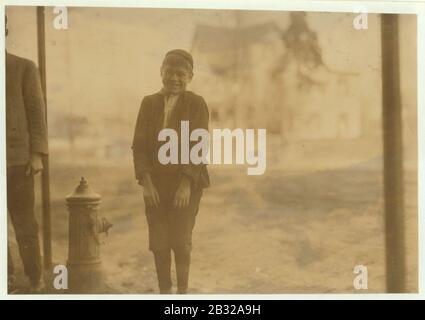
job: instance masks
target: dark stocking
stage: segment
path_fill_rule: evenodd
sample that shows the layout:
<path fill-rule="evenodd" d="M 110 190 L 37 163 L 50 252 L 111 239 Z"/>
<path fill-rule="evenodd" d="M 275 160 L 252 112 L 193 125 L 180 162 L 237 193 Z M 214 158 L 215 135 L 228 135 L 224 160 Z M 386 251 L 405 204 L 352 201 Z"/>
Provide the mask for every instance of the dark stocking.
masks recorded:
<path fill-rule="evenodd" d="M 155 251 L 154 254 L 155 264 L 158 280 L 159 289 L 161 294 L 167 294 L 171 293 L 172 282 L 171 279 L 171 250 L 165 250 L 161 251 Z"/>
<path fill-rule="evenodd" d="M 182 251 L 178 250 L 180 251 L 175 251 L 175 259 L 177 278 L 177 293 L 182 294 L 188 293 L 187 292 L 188 288 L 188 284 L 190 264 L 191 256 L 190 251 Z"/>

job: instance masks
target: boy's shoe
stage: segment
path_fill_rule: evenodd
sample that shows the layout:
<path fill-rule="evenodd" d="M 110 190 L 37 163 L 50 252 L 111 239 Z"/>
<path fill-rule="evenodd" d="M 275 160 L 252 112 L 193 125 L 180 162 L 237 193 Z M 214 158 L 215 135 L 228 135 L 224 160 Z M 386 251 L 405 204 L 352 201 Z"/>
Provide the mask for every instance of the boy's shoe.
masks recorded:
<path fill-rule="evenodd" d="M 179 288 L 181 289 L 177 289 L 176 294 L 187 294 L 187 290 L 188 292 L 187 288 Z"/>
<path fill-rule="evenodd" d="M 159 290 L 160 292 L 160 294 L 172 294 L 172 290 L 171 287 L 169 288 L 164 288 Z"/>

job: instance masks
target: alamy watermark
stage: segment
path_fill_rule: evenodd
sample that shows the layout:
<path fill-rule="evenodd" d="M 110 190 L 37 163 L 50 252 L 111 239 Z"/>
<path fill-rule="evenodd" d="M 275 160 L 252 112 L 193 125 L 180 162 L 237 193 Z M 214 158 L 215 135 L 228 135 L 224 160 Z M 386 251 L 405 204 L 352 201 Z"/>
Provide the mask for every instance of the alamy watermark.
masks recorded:
<path fill-rule="evenodd" d="M 368 15 L 367 8 L 363 6 L 360 5 L 355 8 L 354 12 L 357 13 L 357 14 L 353 20 L 353 27 L 357 30 L 367 30 L 368 28 Z"/>
<path fill-rule="evenodd" d="M 169 128 L 165 128 L 160 131 L 158 137 L 158 141 L 165 141 L 158 151 L 158 159 L 160 163 L 164 165 L 171 164 L 187 164 L 191 163 L 196 165 L 203 164 L 246 164 L 250 166 L 247 169 L 247 175 L 263 175 L 266 169 L 266 129 L 257 129 L 257 139 L 255 139 L 255 129 L 242 129 L 238 128 L 231 131 L 230 129 L 212 129 L 212 140 L 210 134 L 206 129 L 200 128 L 194 129 L 191 133 L 189 127 L 189 121 L 181 121 L 180 140 L 178 133 L 173 129 Z M 212 141 L 212 149 L 209 142 Z M 255 148 L 255 142 L 257 142 L 257 148 Z M 235 143 L 235 150 L 232 149 Z"/>
<path fill-rule="evenodd" d="M 353 284 L 354 288 L 358 290 L 367 290 L 368 288 L 368 270 L 366 266 L 362 265 L 356 265 L 354 268 L 353 272 L 358 275 L 354 278 Z"/>

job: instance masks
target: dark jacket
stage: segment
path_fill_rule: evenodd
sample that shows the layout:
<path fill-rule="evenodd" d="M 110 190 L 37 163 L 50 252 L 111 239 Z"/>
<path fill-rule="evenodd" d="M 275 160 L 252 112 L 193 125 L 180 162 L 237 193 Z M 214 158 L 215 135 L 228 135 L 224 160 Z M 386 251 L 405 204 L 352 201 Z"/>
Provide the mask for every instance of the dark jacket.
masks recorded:
<path fill-rule="evenodd" d="M 45 106 L 40 82 L 40 78 L 38 70 L 36 66 L 32 61 L 10 54 L 6 52 L 6 140 L 7 166 L 27 165 L 30 154 L 35 153 L 48 154 L 47 130 L 45 114 Z"/>
<path fill-rule="evenodd" d="M 159 175 L 169 175 L 171 179 L 183 174 L 191 178 L 192 184 L 195 188 L 206 188 L 210 184 L 208 172 L 205 164 L 196 165 L 191 163 L 187 164 L 174 164 L 164 165 L 159 162 L 158 157 L 158 151 L 160 147 L 164 142 L 158 140 L 158 134 L 162 129 L 164 113 L 164 95 L 160 92 L 155 94 L 147 96 L 143 99 L 138 116 L 132 145 L 135 173 L 136 179 L 141 181 L 145 172 L 149 172 L 152 176 Z M 180 123 L 185 120 L 189 121 L 190 132 L 198 128 L 203 128 L 208 130 L 209 112 L 206 103 L 202 97 L 189 91 L 185 91 L 180 96 L 172 112 L 169 127 L 176 130 L 180 140 Z M 190 148 L 197 142 L 191 142 Z"/>

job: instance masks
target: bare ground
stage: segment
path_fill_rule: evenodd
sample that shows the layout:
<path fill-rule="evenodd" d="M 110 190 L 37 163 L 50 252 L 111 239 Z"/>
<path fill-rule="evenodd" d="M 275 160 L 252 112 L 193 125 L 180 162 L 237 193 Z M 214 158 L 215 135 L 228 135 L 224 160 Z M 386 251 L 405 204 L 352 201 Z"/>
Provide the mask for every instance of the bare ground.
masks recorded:
<path fill-rule="evenodd" d="M 372 157 L 338 166 L 333 169 L 327 168 L 306 170 L 302 165 L 287 166 L 287 170 L 270 166 L 263 176 L 247 176 L 244 168 L 228 167 L 210 167 L 212 186 L 205 191 L 193 236 L 193 257 L 190 284 L 190 292 L 195 293 L 348 293 L 360 292 L 353 288 L 354 267 L 361 264 L 368 267 L 368 292 L 385 292 L 385 287 L 382 170 L 381 157 Z M 100 215 L 105 216 L 114 224 L 106 243 L 102 248 L 103 267 L 107 276 L 107 285 L 113 293 L 157 293 L 156 280 L 152 256 L 147 247 L 147 228 L 143 207 L 142 191 L 133 178 L 131 163 L 118 166 L 87 165 L 69 166 L 53 164 L 51 169 L 52 187 L 53 252 L 55 263 L 66 264 L 67 251 L 68 215 L 64 198 L 77 186 L 80 176 L 84 175 L 95 190 L 102 195 L 103 199 Z M 407 170 L 405 174 L 407 274 L 409 292 L 417 292 L 417 178 L 415 170 Z M 20 266 L 11 231 L 10 235 L 15 263 Z M 25 283 L 20 270 L 18 277 L 25 293 Z"/>

